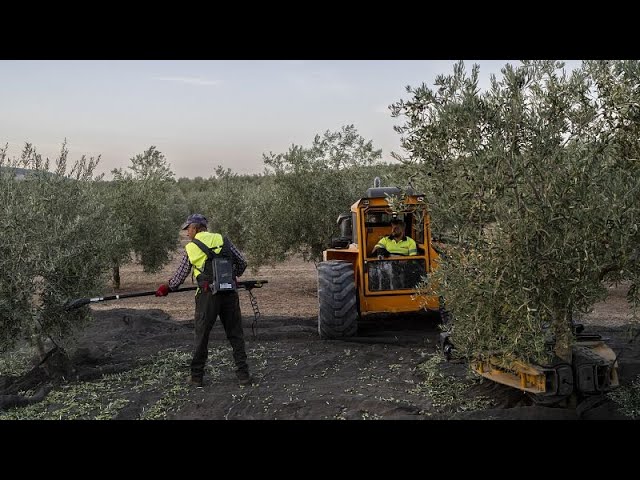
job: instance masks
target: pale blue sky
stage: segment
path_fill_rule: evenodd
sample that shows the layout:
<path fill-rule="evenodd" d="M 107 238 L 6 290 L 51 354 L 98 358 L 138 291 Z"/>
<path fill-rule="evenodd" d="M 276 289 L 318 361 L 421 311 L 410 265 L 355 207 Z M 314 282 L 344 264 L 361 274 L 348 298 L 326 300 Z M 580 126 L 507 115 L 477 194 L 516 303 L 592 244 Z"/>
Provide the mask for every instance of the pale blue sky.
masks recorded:
<path fill-rule="evenodd" d="M 399 136 L 392 128 L 402 120 L 392 118 L 387 106 L 401 99 L 409 100 L 404 86 L 432 85 L 436 75 L 452 73 L 454 60 L 341 60 L 337 61 L 267 60 L 85 61 L 5 61 L 0 61 L 0 145 L 8 143 L 10 156 L 18 156 L 25 142 L 33 143 L 40 153 L 53 159 L 58 155 L 63 139 L 67 138 L 71 162 L 83 155 L 102 156 L 98 171 L 108 173 L 114 168 L 127 168 L 131 157 L 154 145 L 163 153 L 177 177 L 211 176 L 216 166 L 221 165 L 238 173 L 259 173 L 263 171 L 262 153 L 285 153 L 292 144 L 310 146 L 315 134 L 339 130 L 343 125 L 354 124 L 360 134 L 383 151 L 383 159 L 391 160 L 390 151 L 400 152 Z M 487 87 L 491 73 L 500 76 L 500 69 L 508 62 L 516 65 L 520 62 L 503 60 L 464 61 L 469 72 L 473 63 L 480 63 L 481 87 Z M 580 66 L 580 61 L 567 61 L 568 69 Z"/>

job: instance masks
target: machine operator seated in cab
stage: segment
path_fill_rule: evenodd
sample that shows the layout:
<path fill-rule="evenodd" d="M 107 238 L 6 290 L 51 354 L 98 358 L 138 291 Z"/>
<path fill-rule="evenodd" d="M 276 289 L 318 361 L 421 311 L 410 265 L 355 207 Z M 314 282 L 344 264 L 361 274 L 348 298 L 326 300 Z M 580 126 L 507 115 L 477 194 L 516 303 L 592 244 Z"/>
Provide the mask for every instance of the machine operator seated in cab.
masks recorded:
<path fill-rule="evenodd" d="M 417 255 L 417 246 L 415 241 L 410 237 L 405 235 L 405 224 L 403 220 L 395 217 L 391 222 L 392 231 L 390 235 L 382 237 L 375 246 L 371 255 L 379 257 L 378 259 L 392 255 L 412 256 Z"/>

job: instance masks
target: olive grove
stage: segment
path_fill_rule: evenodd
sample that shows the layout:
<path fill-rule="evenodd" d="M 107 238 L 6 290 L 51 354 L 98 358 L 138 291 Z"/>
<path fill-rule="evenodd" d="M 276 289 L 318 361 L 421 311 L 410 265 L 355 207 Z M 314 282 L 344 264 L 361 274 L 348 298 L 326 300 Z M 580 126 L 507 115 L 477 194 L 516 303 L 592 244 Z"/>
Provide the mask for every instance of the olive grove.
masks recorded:
<path fill-rule="evenodd" d="M 283 261 L 290 255 L 300 254 L 306 260 L 320 261 L 322 257 L 322 251 L 328 247 L 332 238 L 338 235 L 337 218 L 340 213 L 348 212 L 351 205 L 371 187 L 376 176 L 380 176 L 384 185 L 405 184 L 407 176 L 404 165 L 399 164 L 391 165 L 381 162 L 381 150 L 375 150 L 371 141 L 366 141 L 351 124 L 335 132 L 329 131 L 316 135 L 309 146 L 293 145 L 284 153 L 269 153 L 263 155 L 265 170 L 263 175 L 238 175 L 220 165 L 209 179 L 179 179 L 178 183 L 191 210 L 204 213 L 210 221 L 210 229 L 228 235 L 236 245 L 244 251 L 252 268 Z"/>

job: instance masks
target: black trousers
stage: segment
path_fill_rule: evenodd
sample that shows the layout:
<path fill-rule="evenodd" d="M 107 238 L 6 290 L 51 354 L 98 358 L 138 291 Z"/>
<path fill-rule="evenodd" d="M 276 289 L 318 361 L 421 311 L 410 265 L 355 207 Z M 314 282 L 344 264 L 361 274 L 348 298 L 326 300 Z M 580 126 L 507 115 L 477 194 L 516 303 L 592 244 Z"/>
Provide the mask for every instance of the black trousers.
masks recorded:
<path fill-rule="evenodd" d="M 238 292 L 219 293 L 213 296 L 210 291 L 200 292 L 196 293 L 195 328 L 195 344 L 193 358 L 191 364 L 191 375 L 195 377 L 203 377 L 205 365 L 208 355 L 208 343 L 211 330 L 219 315 L 224 329 L 233 350 L 233 357 L 238 370 L 248 372 L 247 358 L 245 350 L 245 345 Z"/>

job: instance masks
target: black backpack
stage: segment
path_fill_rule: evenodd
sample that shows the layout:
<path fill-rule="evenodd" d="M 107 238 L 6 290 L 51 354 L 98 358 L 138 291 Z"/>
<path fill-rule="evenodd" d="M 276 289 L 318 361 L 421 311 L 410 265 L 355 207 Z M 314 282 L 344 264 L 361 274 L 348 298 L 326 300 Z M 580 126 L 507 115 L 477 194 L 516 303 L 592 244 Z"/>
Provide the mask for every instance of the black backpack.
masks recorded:
<path fill-rule="evenodd" d="M 194 238 L 192 241 L 207 255 L 207 259 L 205 260 L 204 269 L 196 278 L 199 285 L 205 292 L 208 286 L 213 295 L 219 292 L 233 292 L 237 290 L 234 279 L 232 267 L 233 263 L 231 254 L 227 245 L 226 239 L 223 238 L 223 243 L 222 248 L 219 254 L 216 253 L 199 240 Z"/>

